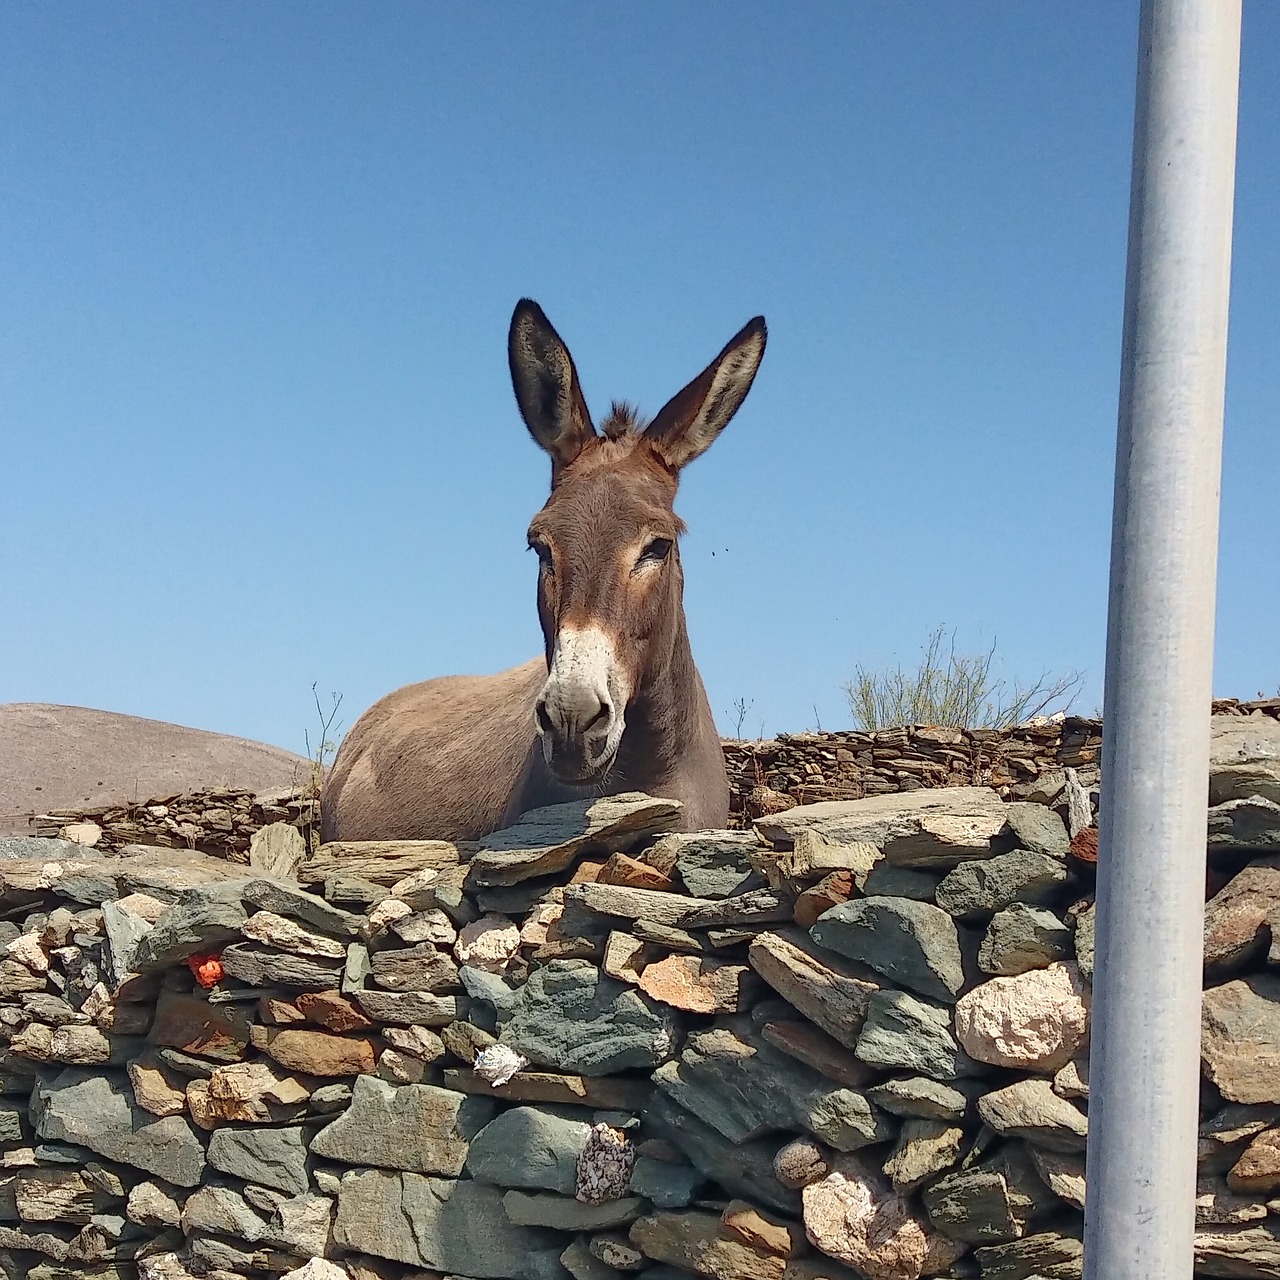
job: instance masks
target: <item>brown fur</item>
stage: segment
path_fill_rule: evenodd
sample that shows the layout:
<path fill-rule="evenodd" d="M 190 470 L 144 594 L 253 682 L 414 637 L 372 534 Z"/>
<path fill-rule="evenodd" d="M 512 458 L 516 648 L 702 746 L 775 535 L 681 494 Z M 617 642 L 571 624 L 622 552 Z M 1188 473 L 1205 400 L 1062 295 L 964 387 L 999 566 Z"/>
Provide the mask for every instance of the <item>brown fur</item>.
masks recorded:
<path fill-rule="evenodd" d="M 322 795 L 324 839 L 475 839 L 512 822 L 530 808 L 584 796 L 639 790 L 683 801 L 682 828 L 691 830 L 724 825 L 729 793 L 718 733 L 689 645 L 682 602 L 683 579 L 676 541 L 684 526 L 673 512 L 680 467 L 705 450 L 742 402 L 764 350 L 764 321 L 756 319 L 646 427 L 630 407 L 615 403 L 598 436 L 590 422 L 570 355 L 536 305 L 522 301 L 513 318 L 511 341 L 513 379 L 525 423 L 553 461 L 552 494 L 530 525 L 530 542 L 540 553 L 538 608 L 546 642 L 546 656 L 497 675 L 448 677 L 409 686 L 386 696 L 360 718 L 343 743 Z M 560 628 L 595 627 L 607 634 L 629 690 L 621 742 L 604 772 L 581 784 L 556 778 L 551 757 L 563 776 L 577 776 L 568 762 L 540 744 L 535 717 Z M 672 544 L 661 559 L 649 553 L 664 540 Z"/>

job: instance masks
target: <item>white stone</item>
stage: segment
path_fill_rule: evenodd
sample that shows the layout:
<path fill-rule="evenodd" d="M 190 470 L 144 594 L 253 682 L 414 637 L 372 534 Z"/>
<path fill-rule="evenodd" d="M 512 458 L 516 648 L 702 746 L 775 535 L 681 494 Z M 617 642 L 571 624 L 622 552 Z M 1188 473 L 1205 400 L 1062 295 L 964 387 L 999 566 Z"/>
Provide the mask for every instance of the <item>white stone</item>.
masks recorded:
<path fill-rule="evenodd" d="M 349 1280 L 350 1273 L 343 1267 L 322 1258 L 313 1258 L 303 1266 L 282 1275 L 281 1280 Z"/>
<path fill-rule="evenodd" d="M 99 842 L 103 833 L 102 828 L 92 821 L 85 821 L 77 823 L 68 824 L 61 829 L 60 834 L 62 838 L 85 847 L 93 847 Z"/>
<path fill-rule="evenodd" d="M 137 892 L 120 898 L 117 905 L 135 914 L 150 924 L 155 924 L 158 920 L 169 908 L 169 904 L 145 893 Z"/>
<path fill-rule="evenodd" d="M 331 958 L 345 958 L 346 948 L 342 943 L 304 929 L 295 922 L 268 911 L 258 911 L 247 920 L 241 931 L 245 937 L 294 954 Z"/>
<path fill-rule="evenodd" d="M 497 1043 L 482 1050 L 474 1060 L 473 1067 L 474 1074 L 494 1088 L 507 1084 L 513 1076 L 529 1064 L 528 1059 L 505 1044 Z"/>
<path fill-rule="evenodd" d="M 435 905 L 433 887 L 439 876 L 439 870 L 432 868 L 423 868 L 403 878 L 392 886 L 390 893 L 391 898 L 402 901 L 414 909 L 424 909 Z"/>
<path fill-rule="evenodd" d="M 854 1156 L 843 1156 L 829 1175 L 803 1188 L 803 1221 L 809 1241 L 825 1254 L 847 1264 L 868 1280 L 915 1280 L 941 1272 L 964 1253 L 966 1247 L 934 1231 L 923 1217 L 914 1212 L 906 1198 L 895 1193 L 880 1173 Z"/>
<path fill-rule="evenodd" d="M 12 958 L 25 966 L 34 973 L 47 973 L 49 968 L 49 960 L 41 945 L 38 937 L 33 933 L 21 935 L 7 944 L 5 951 Z"/>
<path fill-rule="evenodd" d="M 382 900 L 368 912 L 368 920 L 370 928 L 375 931 L 385 931 L 396 921 L 411 915 L 413 909 L 406 903 L 393 897 Z"/>
<path fill-rule="evenodd" d="M 454 948 L 454 955 L 459 964 L 494 973 L 502 973 L 520 950 L 520 930 L 507 916 L 495 913 L 486 915 L 460 929 Z"/>
<path fill-rule="evenodd" d="M 996 977 L 965 994 L 956 1004 L 954 1022 L 957 1039 L 966 1052 L 976 1060 L 997 1066 L 1034 1071 L 1056 1071 L 1067 1064 L 1084 1041 L 1089 1024 L 1084 985 L 1074 965 L 1057 962 L 1047 968 L 1007 977 Z"/>
<path fill-rule="evenodd" d="M 138 1259 L 137 1266 L 139 1280 L 198 1280 L 183 1264 L 177 1253 L 169 1252 Z"/>

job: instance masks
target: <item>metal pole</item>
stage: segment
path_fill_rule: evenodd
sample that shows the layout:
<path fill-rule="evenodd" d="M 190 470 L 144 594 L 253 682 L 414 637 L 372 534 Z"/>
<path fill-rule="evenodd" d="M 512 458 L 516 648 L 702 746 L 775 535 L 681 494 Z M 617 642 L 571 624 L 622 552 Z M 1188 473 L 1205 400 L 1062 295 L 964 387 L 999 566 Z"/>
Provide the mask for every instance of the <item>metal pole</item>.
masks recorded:
<path fill-rule="evenodd" d="M 1085 1251 L 1085 1280 L 1183 1280 L 1192 1276 L 1209 721 L 1240 40 L 1241 0 L 1142 0 L 1116 471 L 1107 648 Z"/>

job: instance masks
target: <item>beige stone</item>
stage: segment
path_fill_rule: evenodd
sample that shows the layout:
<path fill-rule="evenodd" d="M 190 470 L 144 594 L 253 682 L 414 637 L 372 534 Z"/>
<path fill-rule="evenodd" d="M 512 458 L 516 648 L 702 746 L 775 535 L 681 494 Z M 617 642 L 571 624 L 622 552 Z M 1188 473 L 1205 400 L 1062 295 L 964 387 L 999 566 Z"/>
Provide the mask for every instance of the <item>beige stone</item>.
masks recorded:
<path fill-rule="evenodd" d="M 967 1053 L 976 1060 L 998 1066 L 1033 1071 L 1055 1071 L 1067 1064 L 1082 1044 L 1088 1030 L 1088 1008 L 1085 998 L 1086 988 L 1073 964 L 1058 963 L 1015 976 L 992 978 L 961 997 L 956 1005 L 954 1022 L 957 1038 Z"/>
<path fill-rule="evenodd" d="M 651 998 L 677 1009 L 700 1014 L 736 1013 L 746 1009 L 752 985 L 747 980 L 754 977 L 746 966 L 732 964 L 694 955 L 674 954 L 662 960 L 646 966 L 636 985 Z"/>
<path fill-rule="evenodd" d="M 241 929 L 245 937 L 294 954 L 334 959 L 346 957 L 346 947 L 340 942 L 303 928 L 295 922 L 269 911 L 259 911 L 249 917 Z"/>
<path fill-rule="evenodd" d="M 805 1252 L 808 1246 L 802 1229 L 796 1224 L 764 1211 L 745 1201 L 735 1199 L 728 1204 L 722 1214 L 722 1221 L 727 1231 L 755 1249 L 787 1258 L 794 1258 Z"/>
<path fill-rule="evenodd" d="M 92 821 L 84 821 L 65 825 L 60 832 L 60 837 L 85 847 L 95 847 L 101 839 L 103 834 L 102 828 Z"/>
<path fill-rule="evenodd" d="M 1280 1129 L 1270 1129 L 1256 1136 L 1227 1175 L 1227 1183 L 1231 1190 L 1244 1193 L 1269 1193 L 1280 1188 Z"/>
<path fill-rule="evenodd" d="M 179 1114 L 185 1110 L 187 1105 L 186 1093 L 171 1074 L 147 1057 L 128 1063 L 128 1074 L 133 1090 L 136 1103 L 141 1109 L 159 1117 Z"/>
<path fill-rule="evenodd" d="M 453 952 L 458 964 L 494 973 L 503 973 L 518 953 L 521 941 L 519 927 L 505 915 L 492 913 L 463 926 L 458 932 Z"/>
<path fill-rule="evenodd" d="M 375 1055 L 373 1043 L 368 1039 L 343 1037 L 315 1031 L 296 1029 L 279 1030 L 255 1026 L 252 1030 L 254 1045 L 288 1070 L 319 1076 L 347 1076 L 370 1072 L 374 1069 Z"/>

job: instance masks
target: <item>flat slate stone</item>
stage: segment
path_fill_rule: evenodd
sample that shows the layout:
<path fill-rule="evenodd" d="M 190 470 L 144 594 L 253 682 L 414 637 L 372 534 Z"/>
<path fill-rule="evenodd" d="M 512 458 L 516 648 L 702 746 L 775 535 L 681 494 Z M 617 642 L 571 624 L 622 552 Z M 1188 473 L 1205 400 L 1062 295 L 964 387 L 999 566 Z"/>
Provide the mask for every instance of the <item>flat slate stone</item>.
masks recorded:
<path fill-rule="evenodd" d="M 905 991 L 887 990 L 876 993 L 871 999 L 867 1018 L 855 1048 L 856 1057 L 869 1065 L 885 1069 L 917 1072 L 945 1082 L 979 1074 L 984 1070 L 960 1048 L 952 1033 L 950 1012 Z"/>
<path fill-rule="evenodd" d="M 1008 830 L 1016 840 L 1019 847 L 1065 860 L 1070 848 L 1070 838 L 1061 817 L 1051 808 L 1045 805 L 1028 801 L 1012 801 L 1005 804 L 1005 813 Z"/>
<path fill-rule="evenodd" d="M 587 961 L 553 961 L 534 972 L 519 990 L 514 1013 L 503 1028 L 499 1039 L 535 1064 L 588 1076 L 607 1075 L 630 1069 L 650 1069 L 669 1057 L 673 1042 L 674 1024 L 672 1012 L 631 988 L 605 976 Z"/>
<path fill-rule="evenodd" d="M 227 974 L 251 986 L 280 986 L 302 991 L 317 992 L 335 989 L 341 981 L 343 961 L 306 957 L 251 943 L 240 942 L 221 949 L 222 963 Z"/>
<path fill-rule="evenodd" d="M 193 955 L 220 950 L 226 944 L 240 940 L 242 927 L 248 917 L 241 900 L 244 881 L 230 881 L 219 884 L 203 885 L 186 891 L 139 942 L 134 959 L 135 971 L 142 973 L 171 966 Z"/>
<path fill-rule="evenodd" d="M 502 1188 L 468 1180 L 457 1180 L 375 1170 L 360 1170 L 345 1174 L 340 1185 L 333 1240 L 342 1248 L 474 1280 L 568 1280 L 559 1260 L 564 1238 L 546 1229 L 515 1225 L 504 1211 Z"/>
<path fill-rule="evenodd" d="M 766 840 L 784 847 L 794 844 L 799 831 L 812 828 L 833 844 L 871 843 L 881 850 L 889 864 L 923 868 L 944 868 L 991 856 L 991 841 L 1006 825 L 1005 806 L 994 789 L 983 787 L 925 788 L 911 792 L 886 794 L 847 801 L 834 801 L 798 806 L 757 820 L 754 825 Z"/>
<path fill-rule="evenodd" d="M 152 1173 L 178 1186 L 191 1187 L 199 1184 L 205 1169 L 205 1153 L 188 1120 L 180 1115 L 158 1118 L 133 1106 L 125 1086 L 106 1075 L 69 1068 L 50 1081 L 38 1081 L 32 1096 L 32 1117 L 37 1135 L 49 1142 L 66 1142 L 80 1145 L 104 1157 Z"/>
<path fill-rule="evenodd" d="M 1058 1152 L 1084 1151 L 1088 1129 L 1087 1118 L 1072 1103 L 1054 1093 L 1049 1080 L 1030 1077 L 985 1095 L 977 1103 L 978 1113 L 985 1124 L 1004 1137 L 1022 1137 L 1034 1145 Z"/>
<path fill-rule="evenodd" d="M 812 938 L 823 947 L 866 964 L 898 984 L 927 997 L 945 1001 L 953 1001 L 964 984 L 964 968 L 956 925 L 949 915 L 932 904 L 907 899 L 866 897 L 848 901 L 825 912 L 810 930 Z"/>
<path fill-rule="evenodd" d="M 306 891 L 294 884 L 284 883 L 275 878 L 261 877 L 247 881 L 243 889 L 243 901 L 256 908 L 300 921 L 337 939 L 355 938 L 364 922 L 362 916 L 337 908 L 315 894 Z"/>
<path fill-rule="evenodd" d="M 1280 848 L 1280 802 L 1260 796 L 1252 796 L 1228 801 L 1209 810 L 1207 833 L 1208 850 L 1214 853 L 1251 851 L 1256 850 L 1264 852 Z"/>
<path fill-rule="evenodd" d="M 465 1000 L 452 995 L 436 995 L 414 991 L 393 992 L 358 989 L 351 993 L 363 1012 L 375 1022 L 395 1026 L 408 1026 L 443 1027 L 465 1015 Z"/>
<path fill-rule="evenodd" d="M 363 1074 L 355 1079 L 350 1109 L 316 1135 L 311 1144 L 313 1154 L 351 1164 L 458 1177 L 464 1168 L 470 1140 L 494 1117 L 496 1102 L 425 1084 L 398 1087 L 375 1077 Z"/>
<path fill-rule="evenodd" d="M 512 1189 L 503 1196 L 503 1206 L 511 1222 L 523 1226 L 536 1226 L 569 1232 L 606 1230 L 628 1224 L 644 1211 L 645 1203 L 638 1195 L 598 1204 L 585 1204 L 568 1196 L 545 1193 L 530 1193 Z"/>
<path fill-rule="evenodd" d="M 686 889 L 692 896 L 711 899 L 728 898 L 763 886 L 764 878 L 751 864 L 748 854 L 761 848 L 754 832 L 709 831 L 692 833 L 679 833 L 663 838 L 669 842 L 678 842 L 674 865 Z"/>
<path fill-rule="evenodd" d="M 1209 803 L 1214 806 L 1236 799 L 1247 799 L 1255 795 L 1280 803 L 1280 721 L 1259 711 L 1246 716 L 1214 715 L 1211 720 Z"/>
<path fill-rule="evenodd" d="M 265 1128 L 221 1128 L 214 1131 L 209 1141 L 208 1161 L 213 1168 L 257 1185 L 273 1188 L 294 1195 L 305 1193 L 311 1187 L 307 1171 L 307 1152 L 302 1129 L 297 1127 Z"/>
<path fill-rule="evenodd" d="M 895 1115 L 950 1121 L 962 1120 L 973 1100 L 986 1090 L 982 1082 L 961 1080 L 948 1084 L 922 1076 L 892 1078 L 866 1089 L 867 1097 L 883 1110 Z"/>

